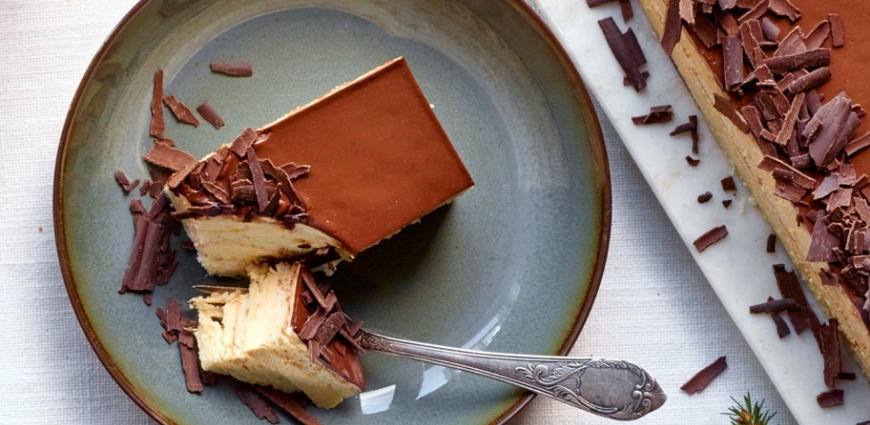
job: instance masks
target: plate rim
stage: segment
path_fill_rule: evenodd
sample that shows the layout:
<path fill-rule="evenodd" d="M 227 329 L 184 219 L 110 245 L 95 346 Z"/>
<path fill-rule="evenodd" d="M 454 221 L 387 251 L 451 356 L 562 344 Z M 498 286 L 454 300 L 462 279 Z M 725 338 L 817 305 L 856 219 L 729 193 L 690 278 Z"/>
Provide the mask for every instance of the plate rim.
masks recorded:
<path fill-rule="evenodd" d="M 149 4 L 158 0 L 139 0 L 114 27 L 90 62 L 72 98 L 60 137 L 53 179 L 52 208 L 55 242 L 64 285 L 76 317 L 83 332 L 102 365 L 125 394 L 149 417 L 162 424 L 178 425 L 157 407 L 148 402 L 117 365 L 98 337 L 80 299 L 72 270 L 67 247 L 65 222 L 63 216 L 64 173 L 69 145 L 68 141 L 73 118 L 82 104 L 82 95 L 87 85 L 95 76 L 96 67 L 109 52 L 110 45 L 116 40 L 123 29 Z M 566 356 L 576 341 L 593 306 L 603 275 L 609 247 L 612 219 L 612 189 L 609 163 L 603 133 L 589 93 L 579 73 L 559 40 L 534 9 L 523 0 L 499 0 L 515 11 L 545 42 L 558 61 L 562 73 L 567 79 L 580 112 L 588 116 L 585 127 L 593 155 L 593 161 L 600 171 L 595 176 L 598 180 L 600 215 L 596 257 L 588 283 L 589 287 L 584 296 L 580 310 L 556 354 Z M 504 425 L 525 408 L 536 395 L 528 392 L 487 425 Z"/>

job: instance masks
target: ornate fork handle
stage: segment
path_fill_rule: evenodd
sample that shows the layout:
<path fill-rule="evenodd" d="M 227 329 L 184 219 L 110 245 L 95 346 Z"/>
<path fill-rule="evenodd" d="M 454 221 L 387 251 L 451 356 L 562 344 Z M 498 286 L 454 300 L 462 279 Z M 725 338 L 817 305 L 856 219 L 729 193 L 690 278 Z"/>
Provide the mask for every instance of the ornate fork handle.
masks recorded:
<path fill-rule="evenodd" d="M 505 354 L 457 349 L 393 338 L 362 331 L 359 341 L 360 345 L 367 350 L 380 352 L 434 364 L 473 373 L 518 386 L 535 393 L 553 398 L 591 413 L 616 420 L 632 420 L 637 419 L 659 408 L 666 400 L 666 394 L 651 375 L 641 367 L 627 361 L 589 358 L 575 358 Z"/>

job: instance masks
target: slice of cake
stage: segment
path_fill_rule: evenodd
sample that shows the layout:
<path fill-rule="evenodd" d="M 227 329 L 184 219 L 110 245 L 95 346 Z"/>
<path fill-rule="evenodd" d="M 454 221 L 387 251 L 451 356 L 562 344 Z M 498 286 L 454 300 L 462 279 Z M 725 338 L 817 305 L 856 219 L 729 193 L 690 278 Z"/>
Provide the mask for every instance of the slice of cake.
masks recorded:
<path fill-rule="evenodd" d="M 200 360 L 204 370 L 232 376 L 244 382 L 272 387 L 283 392 L 303 391 L 318 407 L 333 408 L 344 399 L 358 394 L 365 386 L 354 335 L 360 328 L 361 322 L 352 320 L 343 313 L 333 291 L 325 291 L 325 286 L 317 283 L 308 268 L 301 263 L 279 263 L 273 267 L 265 264 L 248 267 L 251 284 L 248 289 L 210 287 L 208 296 L 191 299 L 190 306 L 198 310 L 198 326 L 194 334 L 197 340 Z"/>
<path fill-rule="evenodd" d="M 394 234 L 440 206 L 445 205 L 473 186 L 472 180 L 403 58 L 397 58 L 257 130 L 248 129 L 234 141 L 197 163 L 190 163 L 169 180 L 166 188 L 176 212 L 198 251 L 199 261 L 211 275 L 243 276 L 248 265 L 269 259 L 290 260 L 307 259 L 311 265 L 326 264 L 332 267 L 339 260 L 351 260 L 360 252 Z"/>
<path fill-rule="evenodd" d="M 863 24 L 870 12 L 870 2 L 838 0 L 725 1 L 692 1 L 640 0 L 655 29 L 666 41 L 662 45 L 672 45 L 681 34 L 671 57 L 722 148 L 765 215 L 827 316 L 836 320 L 868 379 L 870 375 L 870 328 L 868 288 L 870 245 L 870 149 L 870 129 L 861 106 L 870 104 L 870 88 L 862 72 L 870 51 L 870 33 Z"/>

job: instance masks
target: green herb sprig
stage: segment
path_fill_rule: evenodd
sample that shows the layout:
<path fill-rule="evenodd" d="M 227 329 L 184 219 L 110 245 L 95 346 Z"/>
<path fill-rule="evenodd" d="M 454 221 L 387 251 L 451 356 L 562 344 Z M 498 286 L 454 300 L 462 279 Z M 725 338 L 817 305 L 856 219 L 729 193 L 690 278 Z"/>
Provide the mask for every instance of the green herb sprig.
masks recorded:
<path fill-rule="evenodd" d="M 732 425 L 770 425 L 770 421 L 775 417 L 776 412 L 771 413 L 769 410 L 764 409 L 764 399 L 759 403 L 753 403 L 748 392 L 743 398 L 744 402 L 743 405 L 731 396 L 731 399 L 736 405 L 729 408 L 727 412 L 721 414 L 729 416 Z"/>

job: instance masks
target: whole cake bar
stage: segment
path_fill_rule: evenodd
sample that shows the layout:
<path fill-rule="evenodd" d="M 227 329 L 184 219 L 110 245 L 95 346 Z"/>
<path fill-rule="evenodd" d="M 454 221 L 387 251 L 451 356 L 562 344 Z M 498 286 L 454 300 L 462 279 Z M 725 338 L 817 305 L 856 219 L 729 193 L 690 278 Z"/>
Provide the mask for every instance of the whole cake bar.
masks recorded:
<path fill-rule="evenodd" d="M 673 45 L 672 58 L 722 148 L 765 215 L 827 316 L 847 339 L 866 376 L 870 379 L 870 321 L 868 317 L 868 276 L 870 272 L 870 150 L 870 128 L 861 105 L 870 105 L 870 85 L 863 71 L 870 54 L 870 32 L 864 23 L 870 15 L 870 2 L 859 0 L 640 0 L 667 51 Z M 826 358 L 825 382 L 831 387 L 837 370 L 830 369 Z M 818 338 L 818 320 L 808 325 Z"/>
<path fill-rule="evenodd" d="M 247 266 L 268 260 L 306 260 L 311 264 L 333 268 L 338 261 L 350 259 L 452 200 L 473 186 L 472 180 L 403 58 L 397 58 L 256 130 L 248 129 L 235 140 L 198 162 L 186 164 L 167 183 L 167 194 L 197 250 L 199 261 L 211 275 L 243 276 Z"/>
<path fill-rule="evenodd" d="M 210 287 L 208 296 L 191 299 L 190 306 L 198 310 L 198 327 L 194 333 L 199 349 L 199 357 L 204 370 L 232 376 L 242 381 L 271 387 L 284 392 L 302 391 L 319 407 L 332 408 L 345 398 L 358 394 L 365 386 L 354 335 L 362 325 L 343 314 L 333 291 L 323 291 L 323 285 L 319 285 L 307 267 L 300 263 L 279 263 L 273 267 L 266 264 L 249 267 L 250 288 L 230 288 Z"/>

